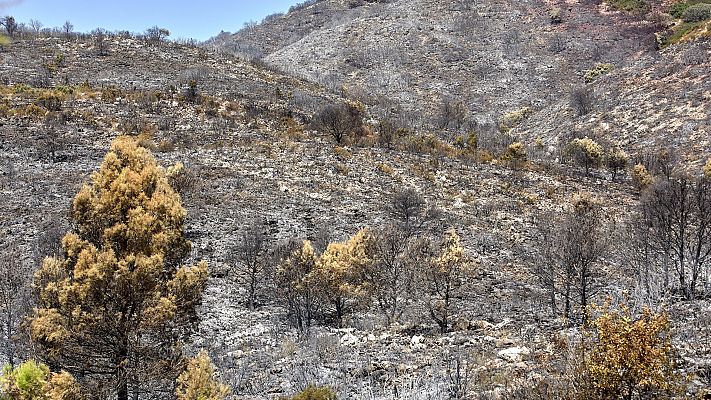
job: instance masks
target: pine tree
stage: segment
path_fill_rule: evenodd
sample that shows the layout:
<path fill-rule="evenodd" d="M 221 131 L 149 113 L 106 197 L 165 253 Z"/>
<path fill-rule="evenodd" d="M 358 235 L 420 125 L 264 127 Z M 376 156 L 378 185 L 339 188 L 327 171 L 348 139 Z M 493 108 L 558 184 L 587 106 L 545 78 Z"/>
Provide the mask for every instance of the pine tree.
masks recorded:
<path fill-rule="evenodd" d="M 229 387 L 219 382 L 216 378 L 215 367 L 207 353 L 203 351 L 189 360 L 186 370 L 178 377 L 177 382 L 176 396 L 178 400 L 224 400 L 230 392 Z"/>
<path fill-rule="evenodd" d="M 287 305 L 290 317 L 295 326 L 303 333 L 308 334 L 313 320 L 319 308 L 318 288 L 312 273 L 316 265 L 318 258 L 310 241 L 303 241 L 302 246 L 294 250 L 289 256 L 282 260 L 276 271 L 275 282 L 279 291 L 279 295 Z"/>
<path fill-rule="evenodd" d="M 30 337 L 43 350 L 46 360 L 52 368 L 62 368 L 70 372 L 84 384 L 114 393 L 119 400 L 173 385 L 182 364 L 181 344 L 192 331 L 197 320 L 195 310 L 200 301 L 207 279 L 207 265 L 203 262 L 195 266 L 180 266 L 192 247 L 184 234 L 185 211 L 179 196 L 169 184 L 164 171 L 147 149 L 138 146 L 135 139 L 120 137 L 113 143 L 100 168 L 76 195 L 72 205 L 73 228 L 62 240 L 63 256 L 46 258 L 34 277 L 39 296 L 37 309 L 30 319 Z"/>
<path fill-rule="evenodd" d="M 335 309 L 337 323 L 340 327 L 344 315 L 347 311 L 349 301 L 367 298 L 369 284 L 365 281 L 366 270 L 372 262 L 373 237 L 367 229 L 363 229 L 345 243 L 331 243 L 319 258 L 312 273 L 326 301 L 332 305 Z"/>
<path fill-rule="evenodd" d="M 441 245 L 441 252 L 427 268 L 425 276 L 427 292 L 427 303 L 431 318 L 439 325 L 441 333 L 445 333 L 449 326 L 453 303 L 458 296 L 466 274 L 470 265 L 464 254 L 464 250 L 460 243 L 460 238 L 455 229 L 450 229 Z"/>

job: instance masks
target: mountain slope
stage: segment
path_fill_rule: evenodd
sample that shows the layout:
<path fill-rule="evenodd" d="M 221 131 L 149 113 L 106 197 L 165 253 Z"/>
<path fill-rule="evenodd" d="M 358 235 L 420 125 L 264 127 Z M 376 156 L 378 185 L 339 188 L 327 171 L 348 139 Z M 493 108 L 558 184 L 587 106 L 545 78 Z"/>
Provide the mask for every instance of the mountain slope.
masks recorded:
<path fill-rule="evenodd" d="M 452 1 L 406 0 L 378 3 L 323 0 L 223 39 L 220 48 L 239 53 L 239 47 L 257 48 L 264 61 L 286 71 L 346 92 L 371 104 L 379 104 L 388 99 L 387 105 L 402 106 L 407 113 L 422 116 L 421 121 L 436 117 L 443 103 L 449 101 L 461 102 L 478 122 L 494 122 L 502 114 L 528 106 L 540 108 L 553 102 L 570 88 L 583 83 L 583 72 L 599 63 L 625 64 L 641 55 L 653 52 L 655 25 L 630 14 L 614 12 L 605 6 L 589 2 L 561 3 L 540 0 L 524 1 Z M 549 11 L 561 6 L 562 24 L 552 24 Z"/>
<path fill-rule="evenodd" d="M 593 82 L 589 88 L 592 101 L 590 112 L 580 116 L 571 108 L 567 97 L 531 116 L 516 131 L 525 142 L 532 145 L 540 137 L 550 146 L 564 145 L 571 136 L 591 136 L 626 149 L 634 155 L 661 150 L 669 150 L 679 153 L 681 159 L 690 162 L 695 170 L 700 171 L 700 165 L 711 156 L 711 62 L 711 41 L 696 41 L 691 43 L 669 47 L 660 53 L 648 55 Z"/>

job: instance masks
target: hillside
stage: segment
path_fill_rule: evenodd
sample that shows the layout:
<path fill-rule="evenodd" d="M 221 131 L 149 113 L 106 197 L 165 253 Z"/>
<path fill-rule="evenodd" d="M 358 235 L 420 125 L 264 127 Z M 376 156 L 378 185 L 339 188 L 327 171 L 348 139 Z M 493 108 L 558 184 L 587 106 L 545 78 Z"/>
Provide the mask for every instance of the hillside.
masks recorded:
<path fill-rule="evenodd" d="M 420 130 L 432 130 L 446 139 L 463 130 L 474 130 L 485 140 L 496 141 L 501 120 L 507 115 L 528 109 L 521 128 L 510 131 L 509 142 L 520 140 L 531 150 L 544 144 L 546 157 L 554 160 L 570 138 L 588 136 L 636 155 L 674 143 L 681 156 L 698 166 L 709 156 L 708 127 L 709 49 L 707 40 L 684 42 L 658 51 L 655 36 L 673 24 L 665 14 L 671 2 L 655 2 L 643 13 L 618 11 L 604 2 L 557 3 L 550 1 L 516 2 L 440 2 L 405 0 L 392 2 L 310 1 L 282 16 L 277 15 L 256 26 L 215 39 L 207 45 L 248 58 L 258 58 L 275 67 L 369 104 L 371 113 Z M 579 91 L 587 92 L 591 109 L 581 116 L 570 100 Z M 559 12 L 560 23 L 552 23 L 550 13 Z"/>
<path fill-rule="evenodd" d="M 656 25 L 633 14 L 617 12 L 598 2 L 578 2 L 569 5 L 540 0 L 527 2 L 491 1 L 475 2 L 408 0 L 388 2 L 352 2 L 329 0 L 319 1 L 212 43 L 223 50 L 261 59 L 280 69 L 346 92 L 371 104 L 378 104 L 380 96 L 385 98 L 383 105 L 401 106 L 417 123 L 428 122 L 421 114 L 434 119 L 445 101 L 462 102 L 473 119 L 481 123 L 495 123 L 501 115 L 524 107 L 543 108 L 574 87 L 583 84 L 583 72 L 600 63 L 624 65 L 643 55 L 654 51 Z M 562 23 L 551 23 L 550 11 L 559 7 Z M 240 51 L 242 47 L 252 49 L 249 55 Z"/>
<path fill-rule="evenodd" d="M 711 43 L 706 40 L 669 47 L 658 54 L 649 54 L 630 64 L 614 70 L 594 81 L 589 87 L 591 102 L 589 111 L 580 116 L 570 105 L 570 98 L 566 97 L 543 109 L 524 121 L 515 131 L 525 142 L 532 144 L 539 138 L 543 138 L 547 145 L 556 148 L 574 136 L 588 136 L 617 145 L 639 156 L 657 149 L 665 149 L 678 153 L 680 157 L 698 168 L 711 154 L 711 111 L 709 104 L 711 89 Z"/>
<path fill-rule="evenodd" d="M 588 374 L 586 352 L 597 339 L 590 319 L 606 314 L 597 304 L 629 310 L 635 322 L 648 309 L 670 320 L 659 336 L 671 353 L 647 375 L 671 366 L 681 388 L 638 384 L 636 398 L 701 398 L 711 392 L 711 163 L 704 179 L 702 166 L 711 156 L 710 42 L 704 38 L 657 49 L 655 34 L 663 24 L 651 12 L 668 8 L 668 2 L 654 2 L 648 14 L 620 12 L 599 1 L 545 1 L 319 0 L 308 2 L 233 35 L 224 33 L 200 47 L 119 34 L 29 35 L 0 46 L 0 271 L 22 270 L 22 289 L 35 295 L 32 274 L 47 254 L 70 258 L 57 247 L 63 233 L 80 229 L 69 219 L 73 197 L 99 167 L 113 140 L 126 134 L 154 154 L 187 212 L 185 235 L 194 244 L 185 265 L 207 260 L 209 277 L 185 354 L 207 350 L 234 399 L 286 399 L 311 384 L 328 385 L 340 399 L 573 399 Z M 331 244 L 340 245 L 360 231 L 374 241 L 364 245 L 363 257 L 347 253 L 349 263 L 366 265 L 357 270 L 345 261 L 335 267 L 337 302 L 328 297 L 328 280 L 310 272 L 299 279 L 284 278 L 302 248 L 313 246 L 317 266 Z M 0 363 L 13 356 L 11 345 L 20 344 L 16 357 L 43 357 L 19 321 L 17 335 L 0 336 Z M 600 154 L 561 158 L 571 138 L 588 136 L 601 143 Z M 666 217 L 664 206 L 684 211 L 680 270 L 672 247 L 676 219 L 650 220 L 652 214 Z M 131 387 L 137 398 L 175 399 L 173 392 L 156 394 L 139 363 Z M 357 116 L 342 142 L 328 134 L 328 120 Z M 622 363 L 657 339 L 632 337 L 632 346 L 611 351 Z M 608 150 L 619 146 L 630 152 L 617 171 L 607 166 Z M 114 398 L 112 383 L 85 379 L 85 387 L 108 390 L 95 396 Z M 447 268 L 455 269 L 445 296 L 438 285 Z M 451 231 L 461 244 L 454 256 L 445 257 Z M 570 100 L 575 92 L 588 96 L 584 112 Z M 684 202 L 662 202 L 680 184 Z M 693 173 L 680 179 L 664 168 L 678 161 L 678 170 Z M 250 255 L 259 266 L 251 295 Z M 316 305 L 303 313 L 298 293 Z M 639 174 L 637 161 L 657 176 Z M 561 21 L 553 21 L 550 12 L 560 8 Z M 382 140 L 391 120 L 391 141 Z M 691 287 L 683 280 L 696 271 Z M 0 301 L 0 318 L 9 311 Z M 345 104 L 348 116 L 337 114 Z"/>
<path fill-rule="evenodd" d="M 200 49 L 170 44 L 151 47 L 136 39 L 108 38 L 110 54 L 98 58 L 93 41 L 51 38 L 17 42 L 1 55 L 3 114 L 0 130 L 3 172 L 0 188 L 0 230 L 4 242 L 14 243 L 24 250 L 23 265 L 34 266 L 65 228 L 70 198 L 98 165 L 110 140 L 123 133 L 138 136 L 144 145 L 154 150 L 165 167 L 181 161 L 189 172 L 180 188 L 190 217 L 187 229 L 195 248 L 190 259 L 206 259 L 212 270 L 194 346 L 209 349 L 223 376 L 240 398 L 263 399 L 293 393 L 311 381 L 331 385 L 343 398 L 443 398 L 450 389 L 447 376 L 455 362 L 476 363 L 476 378 L 469 390 L 482 396 L 525 393 L 531 382 L 545 382 L 547 366 L 539 361 L 556 358 L 551 336 L 571 334 L 565 322 L 550 315 L 546 304 L 548 295 L 537 272 L 540 241 L 537 222 L 541 215 L 564 210 L 575 192 L 586 191 L 601 199 L 607 213 L 622 224 L 637 206 L 638 193 L 628 184 L 580 178 L 557 168 L 511 168 L 504 164 L 482 164 L 450 154 L 431 154 L 364 146 L 337 149 L 328 138 L 307 129 L 303 123 L 319 105 L 341 100 L 319 86 Z M 320 325 L 305 339 L 289 323 L 287 311 L 271 294 L 277 289 L 268 285 L 258 292 L 261 306 L 254 311 L 245 306 L 246 292 L 233 254 L 241 233 L 254 218 L 266 222 L 273 245 L 292 238 L 343 240 L 365 225 L 376 228 L 386 223 L 391 200 L 403 187 L 417 190 L 429 205 L 443 210 L 433 227 L 433 236 L 455 226 L 477 266 L 459 301 L 452 332 L 437 336 L 422 304 L 413 301 L 399 323 L 387 328 L 376 309 L 352 314 L 343 330 Z M 707 346 L 686 338 L 710 334 L 703 327 L 708 317 L 708 301 L 675 304 L 674 321 L 682 351 L 684 372 L 696 377 L 694 391 L 705 385 L 701 379 L 710 358 Z M 619 256 L 611 256 L 601 265 L 605 272 L 596 278 L 596 287 L 606 288 L 596 300 L 634 285 Z M 187 96 L 191 71 L 198 71 L 200 100 L 191 102 Z M 47 80 L 40 73 L 55 61 Z M 59 104 L 44 101 L 55 96 Z"/>

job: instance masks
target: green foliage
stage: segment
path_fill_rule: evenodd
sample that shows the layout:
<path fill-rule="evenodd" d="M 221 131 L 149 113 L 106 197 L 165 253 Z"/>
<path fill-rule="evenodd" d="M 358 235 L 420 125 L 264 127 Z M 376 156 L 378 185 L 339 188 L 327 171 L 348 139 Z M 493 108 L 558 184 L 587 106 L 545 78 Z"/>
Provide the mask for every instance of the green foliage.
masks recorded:
<path fill-rule="evenodd" d="M 678 1 L 670 6 L 668 13 L 675 18 L 683 20 L 677 24 L 668 32 L 659 36 L 660 47 L 664 47 L 678 43 L 695 36 L 695 33 L 703 32 L 706 25 L 711 18 L 711 0 L 688 0 L 684 1 Z"/>
<path fill-rule="evenodd" d="M 219 382 L 216 377 L 215 367 L 206 352 L 202 351 L 196 356 L 190 359 L 186 369 L 178 378 L 176 382 L 176 394 L 177 400 L 223 400 L 229 395 L 230 391 L 229 387 Z"/>
<path fill-rule="evenodd" d="M 690 7 L 694 5 L 701 4 L 711 4 L 711 0 L 688 0 L 686 1 L 678 1 L 670 6 L 668 13 L 677 19 L 681 19 L 683 16 L 685 11 Z"/>
<path fill-rule="evenodd" d="M 2 375 L 0 378 L 0 400 L 79 400 L 81 396 L 78 385 L 72 376 L 66 372 L 56 373 L 51 373 L 48 367 L 33 360 L 29 360 L 14 369 L 9 366 L 4 367 Z"/>
<path fill-rule="evenodd" d="M 14 372 L 15 384 L 19 392 L 20 397 L 26 399 L 39 399 L 46 384 L 46 379 L 49 374 L 49 369 L 44 365 L 40 365 L 33 361 L 28 361 L 19 366 Z"/>
<path fill-rule="evenodd" d="M 595 141 L 587 137 L 581 139 L 577 138 L 571 141 L 567 147 L 566 152 L 572 159 L 575 163 L 584 167 L 588 176 L 590 169 L 600 166 L 603 160 L 604 154 L 602 147 Z"/>
<path fill-rule="evenodd" d="M 689 23 L 683 22 L 674 27 L 672 33 L 667 36 L 662 38 L 661 42 L 661 46 L 664 47 L 682 42 L 685 39 L 692 33 L 704 25 L 702 22 Z"/>
<path fill-rule="evenodd" d="M 499 121 L 499 130 L 504 133 L 509 131 L 518 125 L 531 115 L 532 115 L 533 111 L 530 107 L 526 107 L 506 114 L 501 117 Z"/>
<path fill-rule="evenodd" d="M 606 63 L 599 63 L 594 68 L 585 71 L 584 79 L 587 84 L 591 83 L 601 76 L 608 73 L 614 69 L 614 65 Z"/>
<path fill-rule="evenodd" d="M 10 45 L 11 44 L 11 40 L 7 36 L 0 34 L 0 47 L 5 47 Z"/>
<path fill-rule="evenodd" d="M 325 386 L 318 387 L 313 385 L 309 385 L 308 387 L 298 394 L 294 396 L 291 400 L 337 400 L 336 394 L 329 388 Z"/>
<path fill-rule="evenodd" d="M 697 4 L 689 6 L 683 13 L 682 16 L 682 21 L 689 23 L 706 21 L 711 19 L 711 4 Z"/>
<path fill-rule="evenodd" d="M 636 12 L 645 10 L 649 7 L 645 0 L 605 0 L 606 3 L 617 10 L 629 12 Z"/>

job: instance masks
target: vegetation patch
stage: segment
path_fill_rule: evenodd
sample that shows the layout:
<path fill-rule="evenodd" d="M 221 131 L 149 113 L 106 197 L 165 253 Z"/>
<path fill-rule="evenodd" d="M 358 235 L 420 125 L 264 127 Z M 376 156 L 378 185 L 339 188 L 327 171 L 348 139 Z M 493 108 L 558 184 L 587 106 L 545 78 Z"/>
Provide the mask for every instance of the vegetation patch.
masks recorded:
<path fill-rule="evenodd" d="M 529 107 L 524 107 L 522 109 L 508 113 L 502 116 L 499 121 L 499 130 L 502 132 L 507 132 L 514 128 L 527 118 L 533 113 L 532 109 Z"/>
<path fill-rule="evenodd" d="M 606 63 L 599 63 L 594 68 L 585 71 L 584 79 L 587 84 L 591 83 L 601 76 L 608 73 L 614 69 L 614 65 Z"/>
<path fill-rule="evenodd" d="M 709 22 L 711 21 L 711 0 L 688 0 L 674 3 L 668 10 L 668 13 L 679 21 L 672 29 L 660 35 L 659 40 L 660 47 L 664 47 L 692 39 L 699 36 L 708 35 Z"/>
<path fill-rule="evenodd" d="M 642 0 L 606 0 L 606 3 L 610 6 L 616 9 L 621 11 L 632 12 L 642 11 L 647 9 L 648 5 L 646 1 Z"/>
<path fill-rule="evenodd" d="M 685 1 L 680 1 L 675 3 L 669 8 L 668 13 L 677 19 L 681 19 L 686 11 L 688 9 L 693 6 L 697 5 L 706 4 L 711 4 L 711 0 L 689 0 Z"/>

